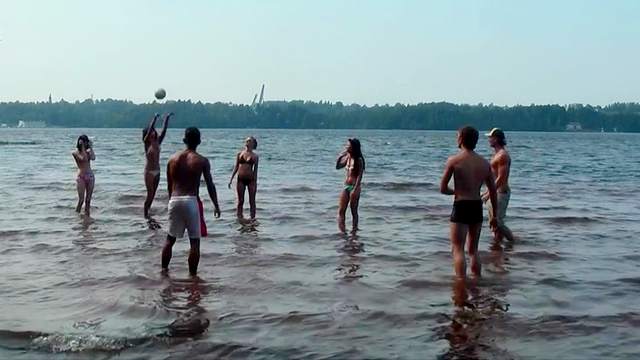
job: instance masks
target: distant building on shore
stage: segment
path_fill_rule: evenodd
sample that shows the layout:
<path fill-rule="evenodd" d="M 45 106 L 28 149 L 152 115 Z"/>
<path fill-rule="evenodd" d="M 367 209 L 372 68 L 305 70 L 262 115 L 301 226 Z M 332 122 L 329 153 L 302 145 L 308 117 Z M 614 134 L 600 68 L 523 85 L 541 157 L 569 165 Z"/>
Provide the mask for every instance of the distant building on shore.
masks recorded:
<path fill-rule="evenodd" d="M 582 131 L 582 127 L 581 123 L 577 122 L 571 122 L 566 125 L 566 131 Z"/>

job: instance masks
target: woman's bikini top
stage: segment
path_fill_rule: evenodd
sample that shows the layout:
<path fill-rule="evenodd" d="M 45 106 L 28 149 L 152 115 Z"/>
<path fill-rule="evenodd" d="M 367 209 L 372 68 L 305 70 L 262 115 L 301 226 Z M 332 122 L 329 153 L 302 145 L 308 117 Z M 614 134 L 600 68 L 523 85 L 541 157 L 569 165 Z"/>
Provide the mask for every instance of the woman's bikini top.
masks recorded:
<path fill-rule="evenodd" d="M 248 164 L 253 165 L 255 162 L 253 158 L 249 158 L 248 160 L 241 156 L 239 156 L 238 159 L 238 163 L 241 164 Z"/>

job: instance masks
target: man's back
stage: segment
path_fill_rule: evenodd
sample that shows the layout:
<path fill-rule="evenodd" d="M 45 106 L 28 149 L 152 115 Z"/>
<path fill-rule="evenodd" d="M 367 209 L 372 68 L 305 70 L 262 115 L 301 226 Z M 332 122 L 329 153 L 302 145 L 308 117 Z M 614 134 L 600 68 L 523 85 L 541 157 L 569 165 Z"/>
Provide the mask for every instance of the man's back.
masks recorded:
<path fill-rule="evenodd" d="M 205 167 L 206 159 L 195 151 L 187 149 L 174 154 L 170 159 L 168 163 L 168 181 L 170 186 L 171 196 L 197 196 L 200 183 L 200 179 Z"/>
<path fill-rule="evenodd" d="M 482 185 L 486 180 L 489 175 L 491 170 L 489 162 L 473 151 L 464 150 L 449 159 L 453 168 L 453 174 L 455 185 L 454 189 L 455 200 L 476 200 L 480 199 L 480 190 Z"/>

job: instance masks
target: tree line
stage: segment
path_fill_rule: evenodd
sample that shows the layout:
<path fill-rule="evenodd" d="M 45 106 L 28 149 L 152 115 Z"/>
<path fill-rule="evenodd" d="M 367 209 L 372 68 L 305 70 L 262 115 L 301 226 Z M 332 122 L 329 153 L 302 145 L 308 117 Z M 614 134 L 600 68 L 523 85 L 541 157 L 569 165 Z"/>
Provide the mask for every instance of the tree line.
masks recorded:
<path fill-rule="evenodd" d="M 147 125 L 151 116 L 155 113 L 175 112 L 171 127 L 197 126 L 203 128 L 234 128 L 357 129 L 399 129 L 452 130 L 466 124 L 471 124 L 481 129 L 499 127 L 512 131 L 565 131 L 568 126 L 588 131 L 601 131 L 640 132 L 640 103 L 615 103 L 604 107 L 578 104 L 566 105 L 530 105 L 502 106 L 479 104 L 473 105 L 442 102 L 366 106 L 355 104 L 346 105 L 340 102 L 282 101 L 271 101 L 255 106 L 227 103 L 206 103 L 184 100 L 136 104 L 130 101 L 108 99 L 95 101 L 88 99 L 84 101 L 69 102 L 65 101 L 28 103 L 18 102 L 0 102 L 0 122 L 14 127 L 19 121 L 30 122 L 34 121 L 45 122 L 48 127 L 84 127 L 141 128 Z"/>

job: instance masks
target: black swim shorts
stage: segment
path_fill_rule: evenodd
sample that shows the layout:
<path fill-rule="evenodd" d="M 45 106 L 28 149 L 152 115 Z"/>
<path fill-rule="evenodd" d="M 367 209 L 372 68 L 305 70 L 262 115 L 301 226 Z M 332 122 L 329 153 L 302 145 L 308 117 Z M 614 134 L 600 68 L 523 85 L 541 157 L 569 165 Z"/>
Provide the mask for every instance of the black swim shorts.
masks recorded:
<path fill-rule="evenodd" d="M 469 224 L 473 224 L 482 223 L 483 219 L 483 205 L 481 200 L 458 200 L 454 202 L 453 207 L 450 219 L 451 222 L 456 223 Z"/>

